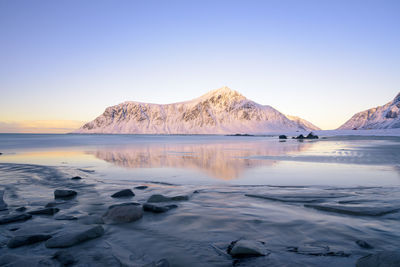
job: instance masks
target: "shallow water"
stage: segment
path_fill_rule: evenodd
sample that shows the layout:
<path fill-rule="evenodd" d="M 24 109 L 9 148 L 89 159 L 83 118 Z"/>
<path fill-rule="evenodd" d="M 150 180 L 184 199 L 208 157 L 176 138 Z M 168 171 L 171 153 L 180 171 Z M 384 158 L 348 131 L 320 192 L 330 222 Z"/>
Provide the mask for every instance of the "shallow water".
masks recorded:
<path fill-rule="evenodd" d="M 60 205 L 60 214 L 72 214 L 78 217 L 103 214 L 111 204 L 133 201 L 143 203 L 153 194 L 176 195 L 189 194 L 190 200 L 177 202 L 178 208 L 163 214 L 146 213 L 139 221 L 122 225 L 106 225 L 103 237 L 69 248 L 79 260 L 78 265 L 115 266 L 139 266 L 166 257 L 172 266 L 263 266 L 267 265 L 276 266 L 353 266 L 358 258 L 371 252 L 397 249 L 400 239 L 400 138 L 392 137 L 330 137 L 326 139 L 281 142 L 275 137 L 188 136 L 92 135 L 15 135 L 1 134 L 0 140 L 0 190 L 5 190 L 4 199 L 9 208 L 1 214 L 13 213 L 17 207 L 24 206 L 31 210 L 42 207 L 53 200 L 53 190 L 60 188 L 69 188 L 78 191 L 77 198 Z M 43 243 L 11 249 L 4 245 L 15 233 L 11 228 L 43 225 L 55 228 L 54 233 L 66 227 L 78 227 L 83 221 L 57 221 L 51 216 L 36 216 L 27 222 L 0 225 L 0 254 L 35 255 L 38 261 L 50 258 L 55 250 L 45 248 Z M 270 254 L 264 257 L 235 260 L 225 253 L 230 242 L 241 238 L 262 240 Z M 134 190 L 136 196 L 132 199 L 114 199 L 109 196 L 120 189 L 131 188 L 139 185 L 148 185 L 146 190 Z M 366 241 L 375 247 L 371 249 L 361 248 L 354 242 L 359 239 Z M 69 180 L 76 175 L 83 177 L 79 182 Z"/>

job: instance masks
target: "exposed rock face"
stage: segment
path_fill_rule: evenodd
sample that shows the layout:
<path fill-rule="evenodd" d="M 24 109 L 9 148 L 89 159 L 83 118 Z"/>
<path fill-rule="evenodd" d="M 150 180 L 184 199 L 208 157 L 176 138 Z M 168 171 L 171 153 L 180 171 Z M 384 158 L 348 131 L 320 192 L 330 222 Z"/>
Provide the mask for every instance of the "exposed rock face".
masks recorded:
<path fill-rule="evenodd" d="M 394 99 L 385 105 L 374 108 L 369 109 L 358 113 L 353 116 L 344 124 L 337 129 L 345 130 L 354 129 L 354 130 L 361 129 L 385 129 L 400 128 L 400 92 Z"/>
<path fill-rule="evenodd" d="M 228 248 L 228 252 L 231 256 L 236 257 L 243 257 L 260 256 L 264 256 L 268 254 L 262 242 L 253 240 L 239 240 L 237 241 L 233 241 Z"/>
<path fill-rule="evenodd" d="M 10 240 L 7 245 L 10 248 L 14 248 L 26 245 L 28 245 L 44 241 L 49 240 L 47 239 L 51 238 L 51 235 L 39 234 L 35 234 L 33 235 L 28 235 L 20 236 L 16 236 L 11 239 Z"/>
<path fill-rule="evenodd" d="M 33 216 L 32 215 L 23 213 L 24 214 L 11 215 L 7 215 L 0 217 L 0 224 L 5 224 L 20 221 L 24 221 L 29 219 Z"/>
<path fill-rule="evenodd" d="M 75 132 L 78 133 L 124 133 L 147 134 L 211 134 L 262 133 L 286 130 L 294 131 L 297 130 L 315 130 L 315 126 L 299 118 L 292 120 L 270 106 L 261 105 L 247 99 L 242 95 L 237 92 L 226 87 L 212 91 L 196 99 L 189 101 L 164 105 L 135 102 L 125 102 L 118 105 L 107 108 L 104 113 L 93 121 L 87 123 Z"/>

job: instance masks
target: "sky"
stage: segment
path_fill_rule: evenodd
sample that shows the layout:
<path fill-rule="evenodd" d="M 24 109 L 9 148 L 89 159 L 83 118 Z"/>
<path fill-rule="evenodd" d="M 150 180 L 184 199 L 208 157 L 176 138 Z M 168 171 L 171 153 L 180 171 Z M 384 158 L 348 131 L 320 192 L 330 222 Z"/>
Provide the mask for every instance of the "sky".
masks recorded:
<path fill-rule="evenodd" d="M 164 104 L 192 99 L 225 85 L 260 104 L 270 105 L 283 113 L 299 116 L 324 129 L 335 129 L 357 112 L 384 104 L 392 100 L 400 90 L 400 0 L 315 0 L 251 0 L 243 1 L 203 0 L 199 1 L 149 0 L 140 1 L 66 0 L 24 0 L 0 0 L 0 132 L 39 132 L 58 133 L 69 132 L 101 114 L 106 107 L 126 101 L 138 101 Z"/>

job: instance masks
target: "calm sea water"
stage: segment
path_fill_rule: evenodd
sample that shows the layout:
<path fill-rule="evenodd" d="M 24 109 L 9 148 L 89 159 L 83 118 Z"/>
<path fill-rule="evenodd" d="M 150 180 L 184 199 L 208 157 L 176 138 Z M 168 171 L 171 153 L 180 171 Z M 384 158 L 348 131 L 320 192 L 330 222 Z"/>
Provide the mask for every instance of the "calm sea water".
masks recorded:
<path fill-rule="evenodd" d="M 78 197 L 66 206 L 60 206 L 62 214 L 73 214 L 77 216 L 102 215 L 108 206 L 121 202 L 109 196 L 118 190 L 143 185 L 149 186 L 147 190 L 135 190 L 134 201 L 144 203 L 151 194 L 178 195 L 187 194 L 191 199 L 178 203 L 177 209 L 164 214 L 147 214 L 139 221 L 126 225 L 105 227 L 105 236 L 70 249 L 82 264 L 101 266 L 139 266 L 165 257 L 174 266 L 287 266 L 353 266 L 358 258 L 372 252 L 398 249 L 400 236 L 400 137 L 331 137 L 324 139 L 299 141 L 290 139 L 283 142 L 274 137 L 192 136 L 109 135 L 54 135 L 0 134 L 0 189 L 5 191 L 4 198 L 11 212 L 19 206 L 36 209 L 53 200 L 52 192 L 58 188 L 71 188 L 78 191 Z M 270 254 L 266 257 L 236 260 L 224 252 L 230 242 L 241 238 L 263 241 Z M 12 250 L 16 254 L 47 258 L 53 253 L 41 243 Z M 20 227 L 60 223 L 52 218 L 39 216 L 25 223 L 16 224 Z M 11 253 L 1 242 L 12 236 L 8 226 L 0 226 L 0 253 Z M 370 243 L 375 248 L 367 250 L 358 246 L 355 241 L 360 239 Z M 60 227 L 79 225 L 78 221 L 63 222 Z M 74 182 L 69 178 L 76 175 L 83 177 L 82 181 Z"/>

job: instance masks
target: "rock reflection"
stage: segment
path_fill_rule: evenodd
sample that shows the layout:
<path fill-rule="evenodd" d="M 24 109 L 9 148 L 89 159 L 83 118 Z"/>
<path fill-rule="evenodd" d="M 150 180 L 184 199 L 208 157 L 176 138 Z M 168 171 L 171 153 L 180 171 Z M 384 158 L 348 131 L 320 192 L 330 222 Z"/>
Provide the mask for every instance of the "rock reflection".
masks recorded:
<path fill-rule="evenodd" d="M 121 167 L 132 168 L 160 168 L 164 167 L 173 168 L 177 168 L 196 169 L 206 173 L 210 176 L 220 179 L 228 180 L 238 178 L 244 170 L 259 166 L 272 165 L 277 161 L 267 160 L 248 159 L 249 156 L 281 156 L 305 150 L 312 146 L 312 143 L 288 142 L 283 143 L 269 140 L 257 140 L 259 141 L 236 142 L 206 143 L 201 143 L 181 144 L 177 143 L 157 144 L 134 144 L 122 147 L 122 146 L 103 148 L 86 153 L 93 154 L 98 158 Z"/>

